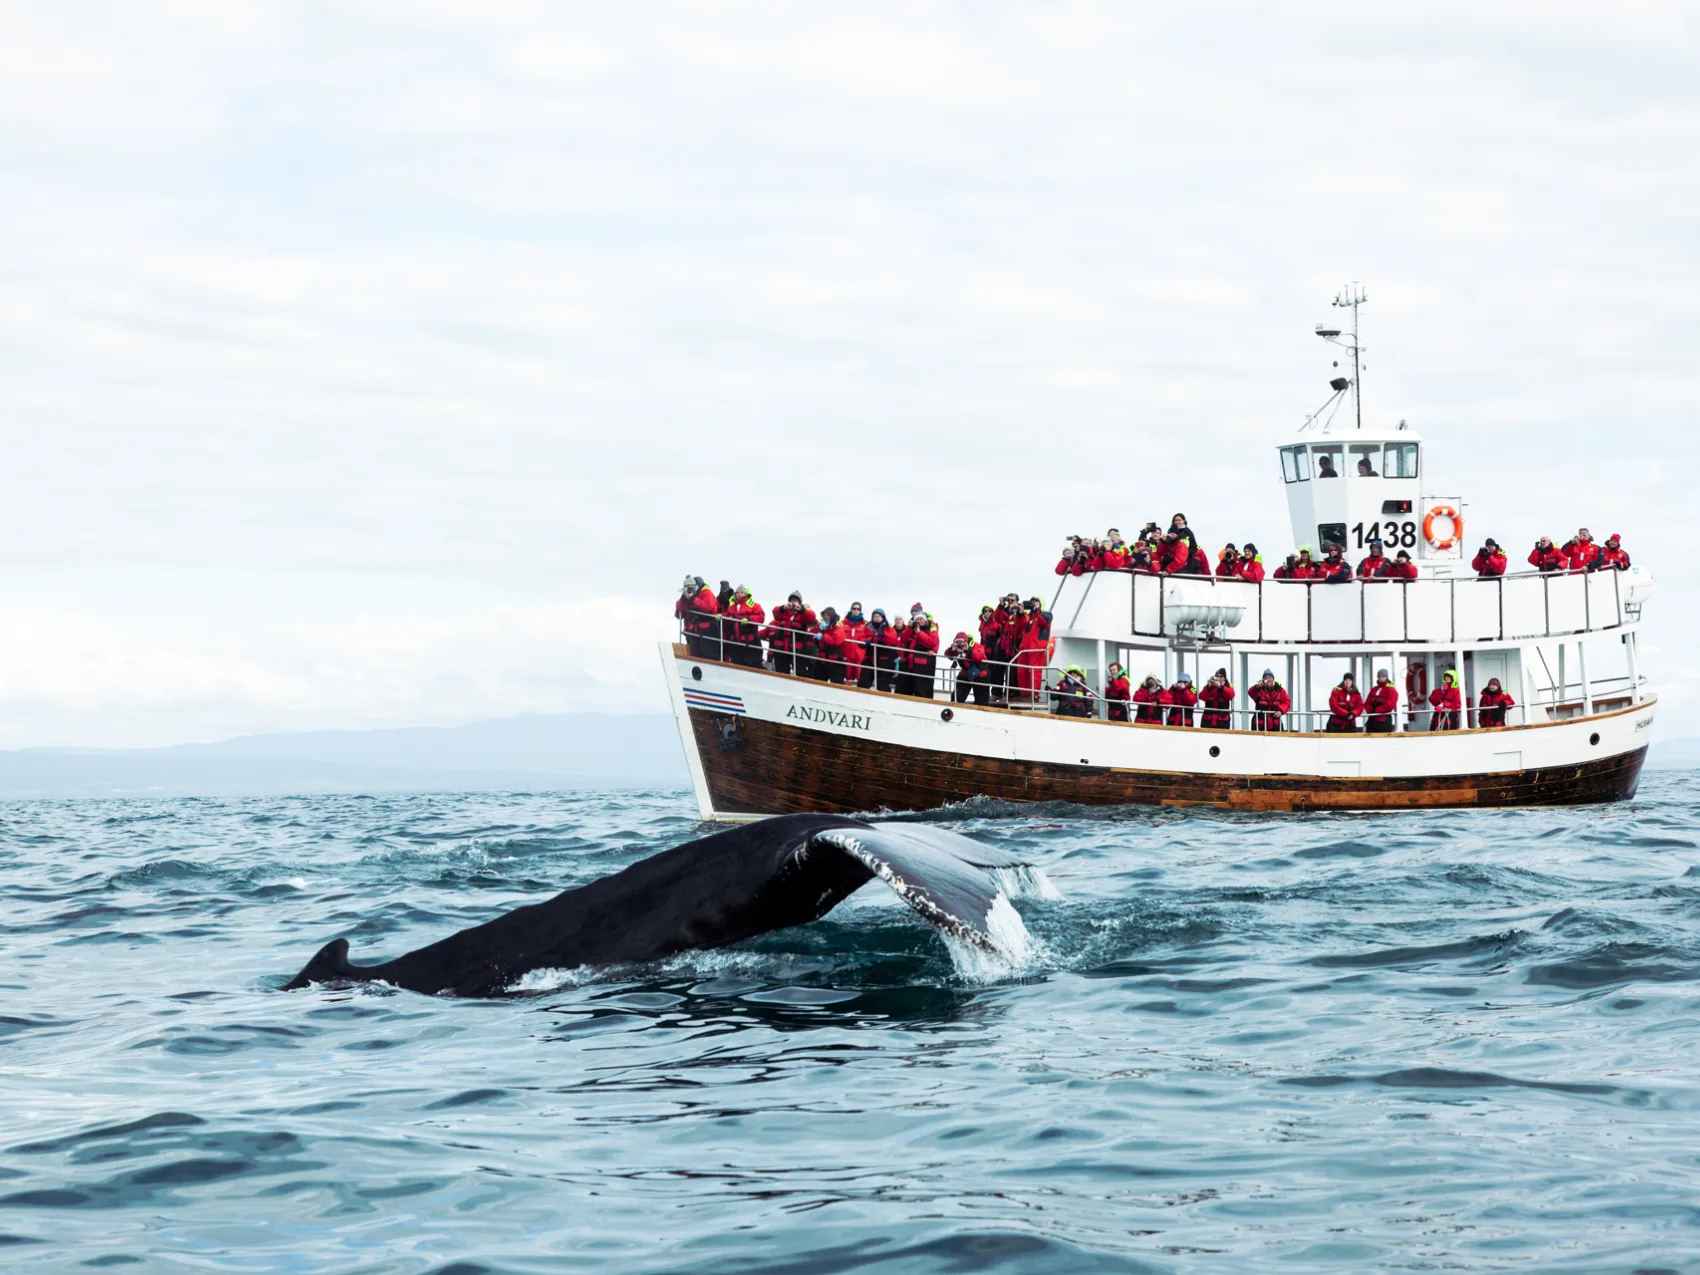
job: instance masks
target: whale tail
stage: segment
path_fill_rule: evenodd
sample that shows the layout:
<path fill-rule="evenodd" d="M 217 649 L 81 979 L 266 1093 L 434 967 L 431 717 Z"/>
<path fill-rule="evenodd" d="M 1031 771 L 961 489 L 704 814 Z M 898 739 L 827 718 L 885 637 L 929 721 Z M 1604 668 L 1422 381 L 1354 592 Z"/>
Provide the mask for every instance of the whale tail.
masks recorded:
<path fill-rule="evenodd" d="M 793 815 L 731 829 L 662 852 L 609 876 L 518 909 L 381 964 L 358 966 L 348 961 L 349 943 L 341 938 L 325 945 L 284 989 L 291 990 L 322 982 L 383 981 L 425 994 L 498 995 L 530 970 L 651 961 L 691 949 L 714 948 L 818 919 L 876 876 L 944 936 L 958 969 L 975 977 L 997 977 L 1031 957 L 1031 938 L 1008 899 L 1024 893 L 1055 894 L 1029 861 L 932 825 L 872 825 L 841 816 Z"/>

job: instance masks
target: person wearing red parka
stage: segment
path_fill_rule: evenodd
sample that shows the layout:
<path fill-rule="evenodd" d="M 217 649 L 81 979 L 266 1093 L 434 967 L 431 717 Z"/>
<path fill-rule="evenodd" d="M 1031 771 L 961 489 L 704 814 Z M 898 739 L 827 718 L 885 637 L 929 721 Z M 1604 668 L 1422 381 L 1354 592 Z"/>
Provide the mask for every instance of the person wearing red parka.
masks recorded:
<path fill-rule="evenodd" d="M 1503 550 L 1492 538 L 1488 538 L 1472 560 L 1471 566 L 1481 578 L 1491 578 L 1503 576 L 1507 568 L 1508 560 Z"/>
<path fill-rule="evenodd" d="M 1198 701 L 1199 697 L 1192 684 L 1191 675 L 1182 672 L 1166 693 L 1170 706 L 1167 716 L 1167 724 L 1171 726 L 1192 727 L 1194 718 L 1194 708 Z"/>
<path fill-rule="evenodd" d="M 1364 707 L 1367 713 L 1365 729 L 1369 733 L 1391 733 L 1395 726 L 1394 716 L 1398 705 L 1399 697 L 1397 689 L 1392 685 L 1388 671 L 1384 669 L 1377 671 L 1375 684 L 1364 698 Z"/>
<path fill-rule="evenodd" d="M 918 698 L 934 698 L 937 654 L 940 648 L 937 625 L 919 602 L 912 606 L 908 628 L 904 638 L 905 650 L 902 667 L 907 677 L 907 687 L 900 677 L 899 690 Z"/>
<path fill-rule="evenodd" d="M 1419 576 L 1419 569 L 1407 550 L 1400 549 L 1394 559 L 1384 567 L 1381 578 L 1393 580 L 1416 580 Z"/>
<path fill-rule="evenodd" d="M 1201 716 L 1201 727 L 1208 729 L 1230 729 L 1232 724 L 1232 709 L 1235 693 L 1225 668 L 1219 668 L 1198 692 L 1199 700 L 1206 707 Z"/>
<path fill-rule="evenodd" d="M 1625 570 L 1631 566 L 1629 555 L 1622 549 L 1619 535 L 1613 532 L 1602 549 L 1594 569 L 1606 570 L 1615 569 Z"/>
<path fill-rule="evenodd" d="M 1356 733 L 1358 729 L 1357 719 L 1365 709 L 1365 700 L 1358 690 L 1352 675 L 1348 672 L 1330 693 L 1329 704 L 1330 715 L 1325 730 L 1330 733 Z"/>
<path fill-rule="evenodd" d="M 1249 689 L 1248 695 L 1254 706 L 1252 718 L 1252 731 L 1277 732 L 1283 730 L 1283 719 L 1291 707 L 1291 700 L 1287 690 L 1278 683 L 1272 670 L 1265 669 L 1260 680 Z"/>
<path fill-rule="evenodd" d="M 1165 693 L 1157 676 L 1148 675 L 1137 689 L 1132 693 L 1131 701 L 1135 707 L 1135 722 L 1143 724 L 1162 724 L 1164 716 Z"/>
<path fill-rule="evenodd" d="M 1462 697 L 1459 688 L 1458 674 L 1455 670 L 1449 669 L 1444 672 L 1442 683 L 1431 692 L 1428 698 L 1433 711 L 1430 731 L 1459 730 L 1461 723 Z"/>
<path fill-rule="evenodd" d="M 1254 544 L 1247 542 L 1241 550 L 1239 575 L 1241 579 L 1260 584 L 1265 579 L 1265 571 L 1263 561 Z"/>
<path fill-rule="evenodd" d="M 1104 697 L 1107 702 L 1107 717 L 1109 721 L 1125 722 L 1129 721 L 1130 682 L 1119 662 L 1113 662 L 1108 666 Z"/>
<path fill-rule="evenodd" d="M 1552 572 L 1565 570 L 1568 564 L 1567 554 L 1555 547 L 1550 537 L 1540 536 L 1527 559 L 1530 565 L 1543 572 Z"/>
<path fill-rule="evenodd" d="M 1571 573 L 1583 573 L 1593 569 L 1600 556 L 1599 546 L 1593 542 L 1591 535 L 1587 528 L 1581 528 L 1575 537 L 1564 546 L 1561 551 L 1566 556 L 1568 569 Z"/>
<path fill-rule="evenodd" d="M 1503 688 L 1499 678 L 1491 678 L 1477 699 L 1477 725 L 1484 728 L 1505 727 L 1507 710 L 1515 706 L 1515 701 Z"/>
<path fill-rule="evenodd" d="M 741 584 L 736 589 L 726 612 L 728 619 L 728 657 L 731 662 L 750 667 L 760 667 L 762 663 L 760 634 L 766 618 L 764 609 L 752 597 L 747 587 Z"/>

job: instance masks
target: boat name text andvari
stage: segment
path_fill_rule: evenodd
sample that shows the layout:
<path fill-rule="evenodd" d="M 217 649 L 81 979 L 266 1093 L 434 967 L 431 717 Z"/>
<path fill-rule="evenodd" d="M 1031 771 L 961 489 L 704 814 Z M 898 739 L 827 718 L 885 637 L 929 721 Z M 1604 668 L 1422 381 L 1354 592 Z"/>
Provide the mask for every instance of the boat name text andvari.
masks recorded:
<path fill-rule="evenodd" d="M 822 708 L 815 708 L 799 705 L 792 705 L 787 708 L 786 717 L 788 718 L 865 731 L 870 729 L 870 717 L 859 714 L 853 714 Z"/>

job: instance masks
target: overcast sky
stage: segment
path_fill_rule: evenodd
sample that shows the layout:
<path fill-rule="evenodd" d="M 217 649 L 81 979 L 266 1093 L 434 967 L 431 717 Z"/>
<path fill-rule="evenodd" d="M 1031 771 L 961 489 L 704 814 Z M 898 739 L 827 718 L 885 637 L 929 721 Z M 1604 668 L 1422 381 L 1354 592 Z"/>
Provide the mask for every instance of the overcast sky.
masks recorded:
<path fill-rule="evenodd" d="M 1469 501 L 1470 530 L 1524 550 L 1538 532 L 1621 531 L 1634 558 L 1661 576 L 1646 640 L 1666 704 L 1661 734 L 1700 734 L 1700 662 L 1677 636 L 1700 625 L 1692 575 L 1700 397 L 1700 28 L 1689 5 L 877 5 L 64 5 L 0 8 L 0 432 L 0 745 L 174 743 L 254 730 L 463 722 L 526 711 L 666 707 L 655 651 L 683 573 L 747 581 L 765 604 L 800 586 L 814 603 L 928 604 L 951 632 L 996 592 L 1049 588 L 1060 534 L 1188 512 L 1205 540 L 1290 541 L 1273 445 L 1325 397 L 1331 352 L 1310 332 L 1346 279 L 1363 280 L 1368 421 L 1408 419 L 1430 439 L 1430 476 Z"/>

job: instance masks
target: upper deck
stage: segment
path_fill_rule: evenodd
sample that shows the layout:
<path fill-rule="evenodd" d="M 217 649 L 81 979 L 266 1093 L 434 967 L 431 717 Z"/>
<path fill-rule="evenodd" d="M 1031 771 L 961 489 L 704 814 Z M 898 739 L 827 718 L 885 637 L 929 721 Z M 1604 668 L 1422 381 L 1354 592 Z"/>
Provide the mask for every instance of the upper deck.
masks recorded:
<path fill-rule="evenodd" d="M 1350 644 L 1478 648 L 1630 630 L 1639 623 L 1642 602 L 1651 590 L 1652 579 L 1637 568 L 1579 574 L 1526 572 L 1491 578 L 1426 576 L 1415 580 L 1354 580 L 1349 583 L 1267 580 L 1261 583 L 1199 576 L 1159 576 L 1117 569 L 1064 578 L 1051 606 L 1056 636 L 1092 640 L 1156 639 L 1172 645 L 1289 645 L 1337 647 Z"/>

